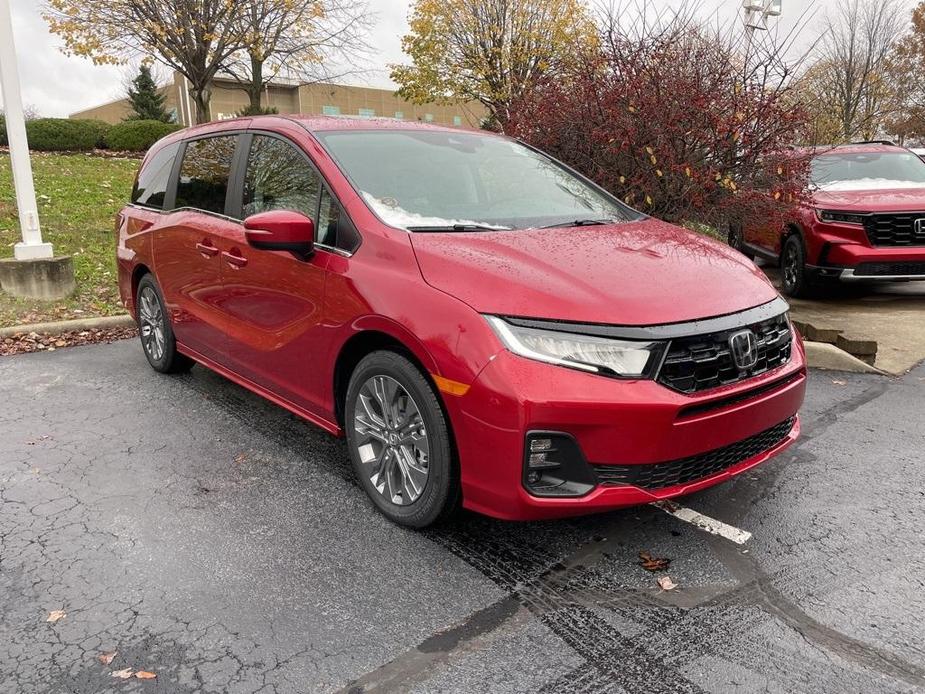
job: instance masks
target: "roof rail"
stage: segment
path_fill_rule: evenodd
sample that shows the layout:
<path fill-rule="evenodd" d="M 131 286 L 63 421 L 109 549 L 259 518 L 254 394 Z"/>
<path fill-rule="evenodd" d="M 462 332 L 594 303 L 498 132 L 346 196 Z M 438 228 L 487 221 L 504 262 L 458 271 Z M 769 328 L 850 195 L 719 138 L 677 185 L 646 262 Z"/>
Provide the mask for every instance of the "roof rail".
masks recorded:
<path fill-rule="evenodd" d="M 864 145 L 873 144 L 877 145 L 898 146 L 894 142 L 887 140 L 866 140 L 862 141 L 857 141 L 849 143 L 849 145 Z"/>

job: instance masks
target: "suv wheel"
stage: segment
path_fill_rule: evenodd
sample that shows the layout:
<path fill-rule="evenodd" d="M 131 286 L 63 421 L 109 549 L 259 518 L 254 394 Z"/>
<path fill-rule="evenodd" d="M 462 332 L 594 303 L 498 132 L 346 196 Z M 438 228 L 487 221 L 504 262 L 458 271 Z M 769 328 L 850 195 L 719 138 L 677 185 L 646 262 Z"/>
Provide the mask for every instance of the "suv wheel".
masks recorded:
<path fill-rule="evenodd" d="M 815 296 L 821 289 L 820 281 L 811 276 L 806 266 L 804 245 L 800 236 L 795 233 L 786 238 L 782 251 L 780 263 L 783 293 L 794 298 L 803 298 Z"/>
<path fill-rule="evenodd" d="M 136 297 L 136 305 L 137 319 L 141 341 L 145 355 L 152 368 L 161 373 L 177 373 L 187 371 L 193 366 L 194 362 L 177 351 L 176 342 L 159 287 L 151 274 L 146 274 L 139 282 Z"/>
<path fill-rule="evenodd" d="M 351 376 L 345 404 L 345 426 L 349 451 L 355 473 L 360 483 L 378 509 L 394 523 L 421 529 L 443 519 L 455 510 L 459 497 L 459 485 L 447 421 L 433 387 L 414 364 L 399 354 L 388 351 L 376 351 L 362 359 Z"/>

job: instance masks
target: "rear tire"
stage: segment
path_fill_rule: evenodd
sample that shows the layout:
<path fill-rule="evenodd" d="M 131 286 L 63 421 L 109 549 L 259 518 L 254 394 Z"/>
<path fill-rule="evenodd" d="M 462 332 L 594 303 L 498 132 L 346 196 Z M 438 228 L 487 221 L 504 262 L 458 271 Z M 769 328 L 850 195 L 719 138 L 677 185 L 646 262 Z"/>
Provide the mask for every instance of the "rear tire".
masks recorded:
<path fill-rule="evenodd" d="M 154 370 L 166 374 L 186 372 L 194 365 L 193 360 L 177 351 L 175 338 L 162 295 L 153 275 L 147 274 L 140 279 L 136 294 L 136 319 L 143 350 L 149 363 Z"/>
<path fill-rule="evenodd" d="M 457 509 L 460 496 L 458 468 L 454 457 L 449 426 L 437 394 L 430 382 L 412 362 L 396 352 L 378 351 L 363 357 L 351 375 L 344 408 L 347 443 L 354 471 L 360 484 L 378 509 L 394 523 L 414 528 L 423 528 L 449 517 Z"/>

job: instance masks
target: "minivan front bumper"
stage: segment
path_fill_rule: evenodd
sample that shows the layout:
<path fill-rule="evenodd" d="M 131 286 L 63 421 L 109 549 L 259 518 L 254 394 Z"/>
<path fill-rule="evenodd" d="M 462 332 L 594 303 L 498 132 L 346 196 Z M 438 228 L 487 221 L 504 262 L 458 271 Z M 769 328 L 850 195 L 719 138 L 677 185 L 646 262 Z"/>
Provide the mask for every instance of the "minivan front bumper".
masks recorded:
<path fill-rule="evenodd" d="M 466 393 L 448 406 L 460 459 L 464 506 L 501 519 L 528 520 L 586 514 L 676 497 L 717 484 L 773 457 L 797 440 L 801 428 L 797 413 L 803 401 L 806 383 L 805 358 L 801 342 L 794 331 L 792 356 L 786 364 L 754 378 L 690 395 L 679 393 L 651 380 L 617 380 L 532 361 L 505 351 L 499 352 Z M 577 495 L 545 495 L 530 488 L 525 476 L 527 436 L 536 432 L 551 432 L 572 438 L 589 473 L 574 490 Z M 757 445 L 746 445 L 770 431 Z M 637 465 L 646 474 L 631 474 Z"/>

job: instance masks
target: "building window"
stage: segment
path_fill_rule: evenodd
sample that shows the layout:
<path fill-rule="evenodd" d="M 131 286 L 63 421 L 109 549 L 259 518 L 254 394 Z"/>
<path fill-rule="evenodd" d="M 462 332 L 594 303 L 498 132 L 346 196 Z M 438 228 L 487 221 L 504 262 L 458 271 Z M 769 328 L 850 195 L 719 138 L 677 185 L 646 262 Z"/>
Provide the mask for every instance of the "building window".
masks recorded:
<path fill-rule="evenodd" d="M 396 111 L 395 114 L 395 119 L 402 120 L 404 119 L 404 115 L 403 111 Z"/>
<path fill-rule="evenodd" d="M 375 109 L 361 108 L 358 111 L 358 115 L 362 118 L 374 118 L 376 115 Z"/>
<path fill-rule="evenodd" d="M 453 125 L 456 126 L 461 126 L 462 124 L 462 118 L 459 116 L 454 116 L 453 119 Z"/>
<path fill-rule="evenodd" d="M 429 113 L 425 113 L 424 118 L 425 122 L 433 122 L 434 118 L 433 114 Z"/>
<path fill-rule="evenodd" d="M 324 105 L 322 108 L 323 115 L 331 116 L 335 116 L 340 115 L 340 108 L 336 106 Z"/>

